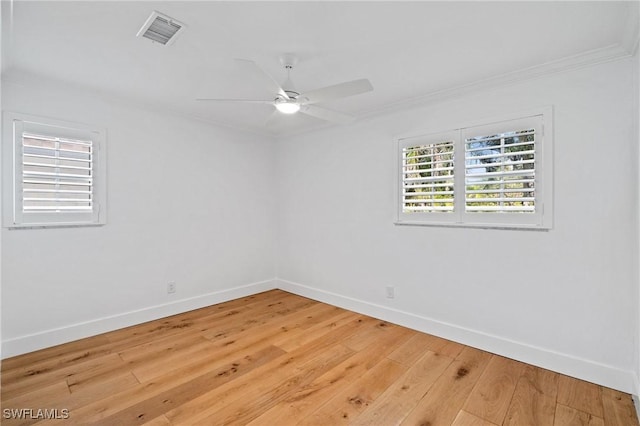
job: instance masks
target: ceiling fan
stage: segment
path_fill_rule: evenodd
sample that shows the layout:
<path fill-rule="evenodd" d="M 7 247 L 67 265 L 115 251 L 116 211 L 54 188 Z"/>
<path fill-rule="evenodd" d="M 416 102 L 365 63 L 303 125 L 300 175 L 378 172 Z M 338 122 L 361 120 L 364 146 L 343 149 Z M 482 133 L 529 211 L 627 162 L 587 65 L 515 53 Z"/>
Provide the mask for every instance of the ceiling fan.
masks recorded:
<path fill-rule="evenodd" d="M 280 61 L 287 72 L 287 78 L 281 86 L 276 80 L 253 61 L 244 59 L 236 59 L 236 63 L 250 72 L 263 81 L 266 87 L 274 92 L 274 99 L 251 99 L 205 98 L 198 98 L 197 101 L 207 101 L 237 103 L 272 104 L 276 110 L 270 119 L 279 113 L 286 114 L 302 113 L 323 120 L 344 124 L 350 123 L 355 120 L 353 116 L 317 106 L 318 103 L 365 93 L 374 90 L 368 79 L 355 80 L 300 93 L 295 88 L 290 78 L 291 71 L 297 63 L 297 57 L 291 53 L 280 56 Z"/>

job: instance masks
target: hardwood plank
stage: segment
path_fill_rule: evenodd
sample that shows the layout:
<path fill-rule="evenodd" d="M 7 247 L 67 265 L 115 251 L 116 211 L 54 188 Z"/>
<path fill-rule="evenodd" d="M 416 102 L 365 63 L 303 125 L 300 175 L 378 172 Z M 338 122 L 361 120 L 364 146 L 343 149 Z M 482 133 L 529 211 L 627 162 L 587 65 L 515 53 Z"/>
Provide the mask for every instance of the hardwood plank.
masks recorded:
<path fill-rule="evenodd" d="M 145 357 L 137 357 L 131 360 L 105 365 L 99 369 L 87 369 L 67 379 L 71 387 L 79 386 L 83 383 L 97 382 L 121 375 L 132 373 L 137 380 L 148 380 L 158 374 L 166 374 L 175 369 L 182 369 L 186 364 L 201 363 L 204 358 L 210 360 L 215 356 L 209 351 L 212 347 L 209 341 L 201 336 L 186 333 L 190 336 L 188 340 L 189 345 L 178 339 L 178 343 L 184 343 L 176 348 L 170 347 L 165 350 L 147 353 Z"/>
<path fill-rule="evenodd" d="M 344 311 L 334 307 L 330 309 L 325 309 L 323 312 L 319 312 L 314 315 L 310 315 L 306 320 L 299 323 L 294 327 L 286 329 L 284 333 L 270 340 L 273 345 L 281 347 L 288 345 L 289 347 L 293 348 L 292 343 L 296 341 L 303 342 L 310 337 L 310 329 L 315 329 L 320 324 L 328 325 L 333 323 L 335 327 L 336 317 L 343 315 Z M 330 327 L 327 331 L 330 331 Z"/>
<path fill-rule="evenodd" d="M 451 425 L 452 426 L 499 426 L 495 424 L 462 410 L 461 409 Z"/>
<path fill-rule="evenodd" d="M 314 318 L 324 312 L 333 311 L 333 307 L 323 304 L 307 304 L 298 306 L 294 311 L 286 309 L 280 311 L 276 314 L 271 314 L 267 320 L 263 322 L 253 321 L 250 327 L 237 328 L 232 331 L 227 330 L 222 334 L 217 330 L 212 330 L 202 333 L 205 338 L 216 343 L 221 341 L 224 346 L 229 342 L 234 342 L 246 337 L 250 337 L 260 332 L 267 331 L 288 332 L 292 329 L 315 323 Z"/>
<path fill-rule="evenodd" d="M 139 384 L 137 380 L 130 371 L 122 374 L 103 376 L 92 376 L 87 379 L 80 379 L 77 377 L 72 377 L 67 380 L 67 384 L 69 387 L 70 393 L 75 394 L 86 392 L 93 393 L 94 388 L 102 388 L 110 386 L 116 389 L 120 389 Z"/>
<path fill-rule="evenodd" d="M 275 327 L 271 322 L 246 329 L 224 339 L 212 341 L 206 338 L 207 333 L 203 333 L 204 337 L 200 337 L 205 343 L 191 346 L 189 350 L 178 350 L 153 362 L 147 361 L 142 365 L 134 369 L 134 375 L 142 382 L 148 382 L 167 372 L 182 367 L 185 359 L 191 362 L 203 357 L 207 358 L 212 356 L 223 357 L 246 349 L 250 347 L 259 348 L 271 346 L 270 340 L 279 335 L 287 334 L 291 328 L 295 328 L 300 322 L 308 321 L 307 317 L 319 311 L 319 306 L 314 305 L 292 312 L 288 312 L 280 317 Z"/>
<path fill-rule="evenodd" d="M 226 353 L 228 354 L 212 353 L 205 357 L 192 357 L 187 361 L 181 362 L 178 368 L 170 370 L 164 371 L 162 376 L 151 382 L 136 387 L 130 391 L 122 388 L 119 394 L 114 394 L 113 398 L 107 400 L 107 406 L 102 406 L 106 401 L 98 401 L 97 406 L 94 404 L 84 408 L 84 410 L 92 409 L 97 412 L 104 414 L 110 410 L 109 405 L 122 406 L 135 403 L 141 397 L 150 397 L 171 388 L 176 387 L 184 383 L 215 370 L 225 370 L 225 366 L 233 363 L 240 358 L 249 360 L 257 357 L 260 358 L 274 348 L 267 347 L 264 352 L 259 351 L 255 353 L 256 348 L 249 348 L 245 351 Z"/>
<path fill-rule="evenodd" d="M 234 300 L 168 317 L 158 320 L 144 323 L 118 330 L 105 334 L 109 342 L 109 348 L 114 352 L 132 348 L 139 344 L 143 344 L 160 338 L 181 335 L 190 332 L 205 332 L 210 325 L 217 324 L 219 320 L 231 317 L 243 312 L 250 312 L 261 308 L 267 311 L 271 308 L 265 306 L 285 300 L 296 300 L 294 296 L 287 293 L 273 293 L 269 292 Z"/>
<path fill-rule="evenodd" d="M 201 389 L 203 393 L 209 391 L 210 387 L 221 386 L 229 382 L 239 374 L 233 369 L 246 362 L 249 368 L 257 368 L 282 355 L 282 350 L 272 347 L 253 353 L 243 353 L 233 360 L 223 359 L 205 372 L 199 371 L 188 367 L 182 370 L 177 370 L 153 382 L 142 384 L 115 394 L 107 398 L 98 400 L 70 412 L 79 423 L 94 423 L 111 416 L 116 416 L 119 412 L 146 401 L 152 401 L 159 395 L 172 389 L 179 389 L 186 384 L 204 376 L 212 378 L 208 388 Z M 241 374 L 245 370 L 239 370 Z"/>
<path fill-rule="evenodd" d="M 70 393 L 66 382 L 61 381 L 56 383 L 48 385 L 25 394 L 20 395 L 12 399 L 2 400 L 2 409 L 31 409 L 36 411 L 40 408 L 55 409 L 59 409 L 68 408 L 64 403 L 67 397 Z M 32 424 L 36 422 L 25 419 L 8 419 L 2 418 L 2 425 Z"/>
<path fill-rule="evenodd" d="M 432 351 L 438 354 L 454 358 L 461 352 L 464 347 L 465 346 L 458 343 L 432 335 L 426 334 L 427 338 L 427 348 Z"/>
<path fill-rule="evenodd" d="M 28 393 L 43 386 L 47 386 L 54 383 L 65 380 L 87 371 L 93 372 L 111 369 L 124 364 L 121 358 L 116 354 L 110 354 L 94 359 L 90 359 L 86 361 L 70 364 L 62 368 L 51 370 L 40 370 L 34 371 L 24 376 L 18 381 L 13 381 L 2 385 L 2 399 L 11 399 L 23 394 Z"/>
<path fill-rule="evenodd" d="M 495 424 L 502 424 L 504 418 L 508 409 L 517 384 L 520 377 L 524 370 L 525 365 L 519 362 L 506 358 L 500 356 L 494 355 L 484 371 L 463 407 L 464 411 L 477 416 Z"/>
<path fill-rule="evenodd" d="M 408 367 L 388 359 L 383 360 L 349 386 L 338 392 L 309 416 L 297 423 L 303 425 L 315 425 L 319 426 L 343 424 L 348 424 L 368 407 L 382 393 L 403 374 L 407 371 Z"/>
<path fill-rule="evenodd" d="M 186 332 L 155 338 L 129 348 L 118 351 L 119 356 L 125 361 L 129 363 L 133 363 L 142 360 L 148 360 L 153 357 L 160 356 L 182 350 L 187 347 L 207 342 L 210 343 L 210 339 L 206 339 L 197 331 L 186 331 Z"/>
<path fill-rule="evenodd" d="M 349 338 L 344 340 L 343 344 L 347 347 L 355 351 L 359 351 L 370 345 L 372 341 L 385 334 L 390 330 L 401 328 L 400 326 L 394 325 L 384 321 L 378 321 L 374 327 L 367 327 L 361 330 Z"/>
<path fill-rule="evenodd" d="M 101 383 L 94 384 L 90 386 L 83 387 L 82 391 L 71 393 L 47 387 L 35 392 L 24 395 L 13 401 L 3 401 L 3 406 L 7 407 L 26 408 L 56 408 L 60 410 L 67 409 L 71 415 L 76 408 L 80 407 L 122 391 L 133 386 L 138 383 L 130 372 L 128 377 L 116 377 Z M 43 396 L 38 400 L 33 402 L 31 405 L 21 399 L 25 397 L 32 399 L 34 395 Z M 37 421 L 24 422 L 24 424 L 40 424 L 41 422 Z M 55 423 L 55 421 L 47 421 L 43 423 L 48 424 Z M 68 424 L 69 420 L 59 421 L 59 422 Z M 71 417 L 71 420 L 76 420 Z"/>
<path fill-rule="evenodd" d="M 453 361 L 453 359 L 428 351 L 397 381 L 393 384 L 363 412 L 353 420 L 352 425 L 394 424 L 406 417 L 428 390 L 436 381 Z"/>
<path fill-rule="evenodd" d="M 70 410 L 74 410 L 89 404 L 94 401 L 98 401 L 127 390 L 139 386 L 139 382 L 131 372 L 121 374 L 110 377 L 101 377 L 95 380 L 88 380 L 76 385 L 70 387 L 71 394 L 64 400 L 59 404 Z"/>
<path fill-rule="evenodd" d="M 356 334 L 355 336 L 369 335 L 369 345 L 306 386 L 302 386 L 282 401 L 253 420 L 250 424 L 273 424 L 298 423 L 304 420 L 310 411 L 322 404 L 337 392 L 339 388 L 351 383 L 375 366 L 387 355 L 407 340 L 414 333 L 410 330 L 399 326 L 394 327 L 382 326 L 378 323 L 372 327 L 368 327 L 364 330 L 375 330 L 374 335 L 366 332 Z M 343 342 L 352 342 L 351 337 Z"/>
<path fill-rule="evenodd" d="M 601 418 L 593 415 L 562 404 L 557 404 L 556 409 L 554 426 L 604 426 L 604 420 Z"/>
<path fill-rule="evenodd" d="M 316 313 L 312 316 L 308 316 L 306 321 L 300 325 L 300 328 L 304 330 L 308 330 L 315 327 L 319 324 L 328 321 L 335 321 L 336 317 L 342 314 L 349 313 L 349 312 L 335 306 L 330 305 L 326 304 L 320 304 L 326 308 L 322 311 Z"/>
<path fill-rule="evenodd" d="M 536 389 L 540 393 L 552 399 L 557 399 L 558 387 L 558 382 L 560 374 L 555 372 L 531 365 L 526 365 L 523 375 Z"/>
<path fill-rule="evenodd" d="M 601 387 L 594 384 L 583 381 L 564 375 L 559 375 L 558 384 L 558 390 L 557 403 L 574 408 L 577 410 L 589 413 L 599 418 L 603 418 L 602 391 Z"/>
<path fill-rule="evenodd" d="M 174 407 L 179 406 L 205 393 L 211 389 L 234 380 L 265 364 L 281 355 L 283 351 L 273 348 L 260 352 L 251 357 L 245 357 L 223 367 L 200 376 L 187 382 L 146 399 L 119 411 L 98 421 L 92 421 L 92 424 L 98 426 L 103 425 L 107 426 L 116 424 L 129 425 L 142 424 L 161 415 Z"/>
<path fill-rule="evenodd" d="M 451 341 L 444 339 L 440 339 L 444 342 L 434 351 L 438 354 L 452 358 L 456 358 L 461 352 L 465 347 L 464 345 Z"/>
<path fill-rule="evenodd" d="M 107 348 L 89 349 L 73 350 L 73 343 L 68 354 L 55 354 L 50 358 L 41 359 L 33 363 L 27 362 L 24 364 L 16 366 L 13 360 L 16 358 L 10 358 L 8 364 L 15 366 L 5 369 L 5 362 L 2 360 L 2 387 L 10 388 L 17 382 L 23 383 L 26 378 L 48 374 L 67 368 L 76 364 L 81 361 L 88 361 L 97 359 L 109 355 L 113 352 Z"/>
<path fill-rule="evenodd" d="M 430 349 L 433 336 L 422 333 L 416 333 L 412 338 L 392 353 L 388 358 L 406 366 L 411 366 L 419 359 Z"/>
<path fill-rule="evenodd" d="M 605 426 L 614 426 L 618 425 L 633 426 L 639 426 L 639 424 L 632 398 L 627 394 L 608 388 L 602 388 L 604 419 Z"/>
<path fill-rule="evenodd" d="M 217 349 L 215 345 L 207 339 L 202 337 L 198 337 L 198 341 L 188 346 L 157 356 L 152 359 L 129 362 L 128 363 L 135 377 L 141 382 L 148 382 L 164 374 L 168 371 L 171 371 L 181 367 L 186 360 L 190 362 L 201 357 L 206 357 Z"/>
<path fill-rule="evenodd" d="M 253 309 L 242 312 L 239 310 L 232 311 L 233 315 L 226 315 L 224 319 L 216 321 L 216 325 L 208 330 L 201 330 L 203 336 L 212 341 L 229 338 L 246 331 L 250 328 L 254 328 L 258 326 L 265 326 L 276 323 L 291 314 L 298 314 L 301 309 L 307 309 L 308 315 L 312 317 L 320 313 L 334 309 L 332 306 L 312 301 L 308 299 L 302 299 L 298 300 L 292 299 L 293 300 L 280 301 L 261 306 L 260 309 Z M 313 322 L 308 317 L 306 322 Z M 297 318 L 304 318 L 304 315 Z"/>
<path fill-rule="evenodd" d="M 215 408 L 209 416 L 200 418 L 197 422 L 192 417 L 188 423 L 194 425 L 231 424 L 245 425 L 293 393 L 297 388 L 306 386 L 327 371 L 331 369 L 353 355 L 353 351 L 338 343 L 297 368 L 290 368 L 282 370 L 263 378 L 260 382 L 245 390 L 230 397 L 227 403 Z M 252 404 L 247 404 L 248 400 Z"/>
<path fill-rule="evenodd" d="M 428 350 L 454 359 L 462 350 L 465 346 L 458 343 L 432 335 L 421 333 L 421 337 L 416 342 L 420 347 L 424 347 Z M 409 350 L 408 348 L 404 350 Z"/>
<path fill-rule="evenodd" d="M 273 344 L 287 351 L 293 351 L 315 340 L 327 335 L 336 329 L 342 326 L 360 318 L 359 314 L 347 311 L 321 322 L 309 328 L 301 330 L 301 333 L 291 333 L 273 339 Z"/>
<path fill-rule="evenodd" d="M 71 342 L 65 344 L 43 349 L 22 355 L 8 358 L 2 360 L 2 376 L 3 384 L 6 377 L 10 377 L 16 368 L 22 373 L 26 370 L 36 370 L 44 368 L 50 368 L 50 364 L 55 364 L 60 363 L 65 364 L 68 362 L 72 363 L 76 361 L 81 357 L 85 358 L 84 354 L 90 350 L 88 348 L 98 347 L 109 343 L 109 338 L 105 335 L 99 335 Z"/>
<path fill-rule="evenodd" d="M 211 327 L 215 327 L 222 323 L 218 320 L 226 319 L 230 321 L 234 318 L 240 317 L 244 314 L 260 316 L 265 313 L 273 315 L 277 312 L 287 309 L 295 309 L 297 304 L 310 304 L 309 300 L 283 292 L 272 293 L 264 293 L 264 299 L 256 298 L 252 296 L 215 305 L 207 308 L 203 308 L 172 316 L 159 320 L 149 322 L 108 333 L 108 337 L 111 342 L 111 349 L 116 350 L 133 347 L 138 344 L 147 342 L 153 339 L 179 334 L 192 330 L 201 332 L 205 332 Z"/>
<path fill-rule="evenodd" d="M 297 371 L 301 366 L 317 357 L 340 341 L 350 336 L 366 325 L 375 323 L 374 319 L 358 315 L 355 319 L 333 330 L 330 338 L 320 337 L 284 355 L 265 366 L 229 384 L 221 386 L 177 408 L 166 413 L 167 416 L 172 423 L 183 424 L 189 424 L 208 416 L 225 407 L 226 403 L 243 397 L 246 393 L 255 388 L 256 383 L 261 383 L 266 375 L 270 383 L 275 380 L 285 380 L 289 378 L 294 379 Z M 294 386 L 296 382 L 291 382 L 289 386 Z"/>
<path fill-rule="evenodd" d="M 163 416 L 156 417 L 156 418 L 145 423 L 144 422 L 144 426 L 167 426 L 171 425 L 170 421 L 165 417 L 167 416 L 161 415 Z"/>
<path fill-rule="evenodd" d="M 401 424 L 412 425 L 419 424 L 448 425 L 452 423 L 493 355 L 466 346 L 457 358 L 448 367 L 404 420 Z"/>
<path fill-rule="evenodd" d="M 535 367 L 527 366 L 524 373 L 520 378 L 517 385 L 509 408 L 503 424 L 505 426 L 552 426 L 554 422 L 556 403 L 558 375 L 550 371 Z"/>

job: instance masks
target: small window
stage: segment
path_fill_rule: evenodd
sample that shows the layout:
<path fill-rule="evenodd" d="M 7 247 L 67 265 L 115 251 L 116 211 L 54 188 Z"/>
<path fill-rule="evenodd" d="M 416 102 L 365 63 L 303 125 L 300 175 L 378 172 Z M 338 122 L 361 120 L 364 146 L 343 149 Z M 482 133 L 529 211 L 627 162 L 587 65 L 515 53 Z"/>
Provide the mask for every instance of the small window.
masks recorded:
<path fill-rule="evenodd" d="M 6 227 L 24 227 L 94 225 L 106 223 L 106 165 L 104 132 L 84 125 L 14 113 L 5 113 L 4 136 L 4 223 Z"/>
<path fill-rule="evenodd" d="M 398 217 L 398 224 L 446 224 L 466 226 L 503 227 L 528 227 L 547 229 L 551 227 L 551 199 L 552 160 L 551 115 L 549 110 L 532 116 L 461 128 L 443 133 L 398 139 L 398 148 L 400 162 L 399 187 L 400 199 Z"/>

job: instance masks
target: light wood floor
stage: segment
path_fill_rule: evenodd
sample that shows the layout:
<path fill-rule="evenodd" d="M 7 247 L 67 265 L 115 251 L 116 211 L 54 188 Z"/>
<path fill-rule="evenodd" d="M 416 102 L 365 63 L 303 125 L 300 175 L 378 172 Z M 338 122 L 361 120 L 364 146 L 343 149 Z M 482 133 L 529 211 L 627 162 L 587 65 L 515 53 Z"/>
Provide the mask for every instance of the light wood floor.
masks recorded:
<path fill-rule="evenodd" d="M 592 425 L 638 425 L 632 401 L 629 395 L 311 300 L 276 290 L 16 357 L 2 361 L 2 416 L 7 417 L 7 409 L 34 409 L 29 416 L 38 417 L 37 409 L 57 409 L 60 417 L 69 409 L 68 420 L 2 419 L 2 425 L 27 424 L 167 425 L 172 424 L 203 425 L 241 424 L 262 425 L 447 425 Z"/>

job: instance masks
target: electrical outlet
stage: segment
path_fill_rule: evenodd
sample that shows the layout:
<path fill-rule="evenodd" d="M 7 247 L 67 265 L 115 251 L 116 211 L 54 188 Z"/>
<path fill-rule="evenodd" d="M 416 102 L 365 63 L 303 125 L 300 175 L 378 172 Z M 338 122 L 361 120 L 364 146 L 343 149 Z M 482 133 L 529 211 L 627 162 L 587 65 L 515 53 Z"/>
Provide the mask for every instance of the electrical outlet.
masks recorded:
<path fill-rule="evenodd" d="M 387 286 L 386 289 L 386 297 L 392 299 L 395 297 L 395 287 L 391 286 Z"/>
<path fill-rule="evenodd" d="M 167 285 L 167 294 L 172 294 L 176 292 L 176 283 L 174 282 L 169 282 Z"/>

